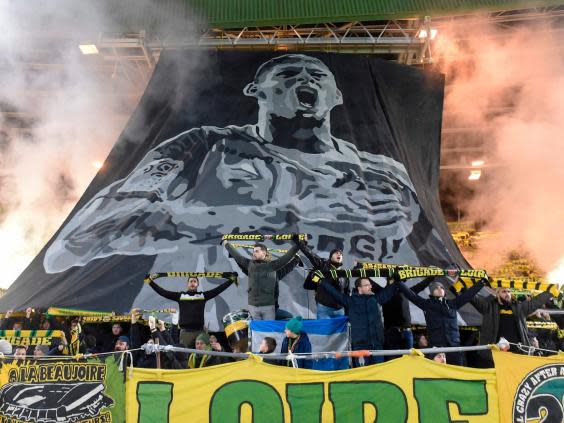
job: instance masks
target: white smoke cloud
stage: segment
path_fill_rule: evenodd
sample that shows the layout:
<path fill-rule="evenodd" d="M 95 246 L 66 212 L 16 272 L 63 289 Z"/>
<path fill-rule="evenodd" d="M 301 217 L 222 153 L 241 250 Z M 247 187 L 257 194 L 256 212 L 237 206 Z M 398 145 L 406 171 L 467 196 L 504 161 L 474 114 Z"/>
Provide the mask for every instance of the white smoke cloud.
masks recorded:
<path fill-rule="evenodd" d="M 9 286 L 26 267 L 59 227 L 97 171 L 92 162 L 103 161 L 118 137 L 144 88 L 142 79 L 131 82 L 116 68 L 112 79 L 112 62 L 105 62 L 101 57 L 86 57 L 79 52 L 78 45 L 84 41 L 95 42 L 99 33 L 110 28 L 120 28 L 132 13 L 127 10 L 118 10 L 119 2 L 79 2 L 68 0 L 57 0 L 46 2 L 32 0 L 23 2 L 0 2 L 0 58 L 0 111 L 11 113 L 0 113 L 0 270 L 0 289 Z M 187 39 L 193 26 L 181 15 L 174 19 L 156 3 L 147 0 L 135 2 L 135 16 L 144 17 L 151 30 Z M 32 130 L 12 130 L 14 113 L 22 113 L 25 120 L 33 117 Z"/>
<path fill-rule="evenodd" d="M 564 248 L 561 241 L 564 237 L 564 165 L 564 142 L 562 137 L 564 117 L 564 58 L 560 30 L 544 25 L 522 27 L 516 30 L 498 30 L 485 20 L 477 19 L 442 29 L 436 45 L 436 53 L 443 57 L 440 67 L 446 74 L 448 87 L 445 100 L 445 113 L 456 126 L 481 129 L 490 151 L 485 159 L 487 164 L 500 165 L 495 168 L 482 170 L 487 179 L 478 181 L 477 196 L 467 205 L 471 219 L 487 221 L 485 230 L 501 232 L 501 236 L 482 242 L 478 254 L 471 259 L 474 266 L 492 268 L 503 260 L 503 252 L 519 247 L 529 252 L 544 270 L 550 271 L 564 255 Z"/>

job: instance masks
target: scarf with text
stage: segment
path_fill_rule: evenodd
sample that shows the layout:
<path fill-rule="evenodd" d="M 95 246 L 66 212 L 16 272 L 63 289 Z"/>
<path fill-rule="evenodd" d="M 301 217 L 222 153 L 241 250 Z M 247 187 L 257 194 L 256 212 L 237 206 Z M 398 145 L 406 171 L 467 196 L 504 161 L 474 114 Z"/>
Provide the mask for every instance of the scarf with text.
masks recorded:
<path fill-rule="evenodd" d="M 52 338 L 64 338 L 64 333 L 59 330 L 0 330 L 0 339 L 5 339 L 13 345 L 35 346 L 38 345 L 51 345 Z"/>

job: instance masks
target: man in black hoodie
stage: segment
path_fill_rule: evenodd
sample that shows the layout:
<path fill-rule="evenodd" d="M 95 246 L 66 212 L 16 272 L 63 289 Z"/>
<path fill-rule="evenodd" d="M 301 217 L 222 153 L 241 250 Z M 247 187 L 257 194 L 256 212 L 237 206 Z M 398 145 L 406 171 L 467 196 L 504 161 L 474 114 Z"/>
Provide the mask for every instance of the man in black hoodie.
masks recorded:
<path fill-rule="evenodd" d="M 314 271 L 309 274 L 304 284 L 304 288 L 317 291 L 315 296 L 317 312 L 317 319 L 326 319 L 344 316 L 344 309 L 340 303 L 331 295 L 323 289 L 319 289 L 321 281 L 325 280 L 341 293 L 346 295 L 350 295 L 350 284 L 349 279 L 344 277 L 337 279 L 329 278 L 325 278 L 317 274 L 316 271 L 323 272 L 339 269 L 343 263 L 343 254 L 341 249 L 333 249 L 329 254 L 329 259 L 323 259 L 314 253 L 305 241 L 299 241 L 298 246 L 300 250 L 309 260 L 314 268 Z"/>
<path fill-rule="evenodd" d="M 198 291 L 199 283 L 198 278 L 190 277 L 187 282 L 187 291 L 175 292 L 166 290 L 158 285 L 154 281 L 157 275 L 150 275 L 149 280 L 149 285 L 160 295 L 170 300 L 178 302 L 179 308 L 179 325 L 181 329 L 180 334 L 180 342 L 188 348 L 194 348 L 196 339 L 199 334 L 204 331 L 204 319 L 205 305 L 207 301 L 212 299 L 228 288 L 235 280 L 235 278 L 228 278 L 227 281 L 211 290 L 202 292 Z"/>

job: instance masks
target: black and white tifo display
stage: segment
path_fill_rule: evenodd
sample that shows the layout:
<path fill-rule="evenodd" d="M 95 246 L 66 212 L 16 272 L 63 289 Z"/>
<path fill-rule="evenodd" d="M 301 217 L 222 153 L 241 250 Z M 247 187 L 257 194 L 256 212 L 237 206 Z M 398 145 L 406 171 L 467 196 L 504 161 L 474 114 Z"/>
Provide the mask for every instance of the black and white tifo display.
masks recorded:
<path fill-rule="evenodd" d="M 352 267 L 353 259 L 388 263 L 444 266 L 466 263 L 449 235 L 438 201 L 439 152 L 444 80 L 442 75 L 384 61 L 365 55 L 312 53 L 292 54 L 245 52 L 221 52 L 165 51 L 137 108 L 103 166 L 63 225 L 0 301 L 1 308 L 62 306 L 90 310 L 127 311 L 133 307 L 157 309 L 172 305 L 142 282 L 145 273 L 179 271 L 239 271 L 220 243 L 223 233 L 309 233 L 311 247 L 325 257 L 332 248 L 343 248 L 346 267 Z M 315 318 L 313 294 L 302 287 L 309 263 L 304 258 L 305 268 L 296 268 L 280 282 L 280 307 L 294 314 Z M 219 329 L 223 315 L 246 306 L 247 280 L 243 274 L 240 287 L 232 287 L 206 306 L 206 323 L 211 330 Z M 170 290 L 185 290 L 185 278 L 159 279 L 159 284 Z M 201 289 L 210 289 L 221 280 L 201 280 Z M 462 316 L 467 323 L 476 323 L 470 308 Z M 266 241 L 271 248 L 284 249 L 291 245 Z M 422 313 L 415 313 L 415 322 L 423 322 Z"/>

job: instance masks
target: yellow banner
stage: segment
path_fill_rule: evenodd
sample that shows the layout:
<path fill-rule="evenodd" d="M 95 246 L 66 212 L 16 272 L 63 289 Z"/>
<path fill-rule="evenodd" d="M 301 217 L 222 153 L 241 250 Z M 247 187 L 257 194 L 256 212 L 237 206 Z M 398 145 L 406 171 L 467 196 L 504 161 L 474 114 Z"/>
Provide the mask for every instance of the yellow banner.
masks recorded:
<path fill-rule="evenodd" d="M 247 360 L 207 368 L 177 371 L 163 371 L 144 369 L 133 369 L 133 376 L 126 384 L 127 423 L 180 421 L 222 423 L 280 423 L 284 422 L 303 423 L 333 422 L 338 423 L 363 422 L 392 423 L 408 422 L 429 423 L 456 421 L 492 423 L 499 421 L 495 370 L 475 369 L 439 364 L 418 356 L 407 356 L 378 365 L 329 373 L 270 365 L 253 356 Z"/>
<path fill-rule="evenodd" d="M 530 357 L 506 352 L 494 351 L 493 355 L 497 374 L 497 381 L 499 393 L 500 414 L 501 422 L 530 423 L 564 422 L 564 354 L 548 357 Z"/>

